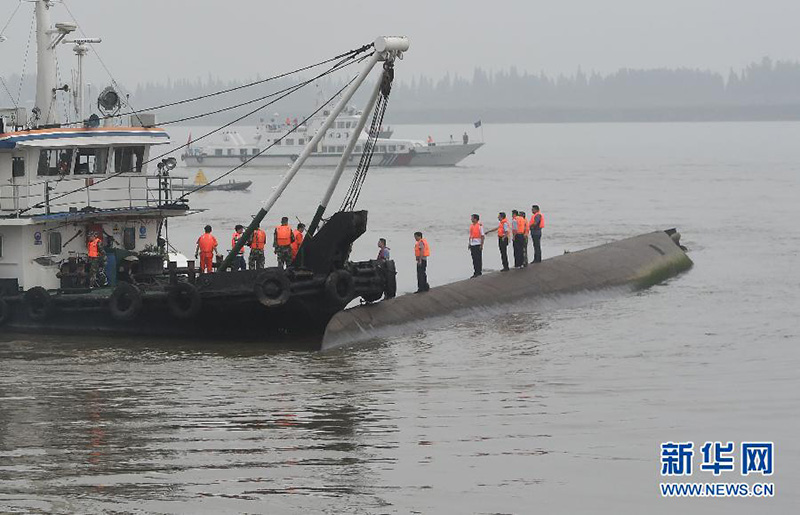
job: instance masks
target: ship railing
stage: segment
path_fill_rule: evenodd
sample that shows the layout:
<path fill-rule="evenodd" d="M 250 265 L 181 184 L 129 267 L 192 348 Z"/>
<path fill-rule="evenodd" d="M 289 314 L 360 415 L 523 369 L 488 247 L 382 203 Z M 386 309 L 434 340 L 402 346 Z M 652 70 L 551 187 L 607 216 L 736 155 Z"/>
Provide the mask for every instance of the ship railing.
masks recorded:
<path fill-rule="evenodd" d="M 44 214 L 84 209 L 88 207 L 99 209 L 109 209 L 155 207 L 173 202 L 175 198 L 172 191 L 175 181 L 185 182 L 185 177 L 175 177 L 130 173 L 103 180 L 107 176 L 99 175 L 89 175 L 71 176 L 62 178 L 54 177 L 46 179 L 39 178 L 34 182 L 22 184 L 0 184 L 0 212 L 6 215 L 30 208 L 25 214 Z"/>

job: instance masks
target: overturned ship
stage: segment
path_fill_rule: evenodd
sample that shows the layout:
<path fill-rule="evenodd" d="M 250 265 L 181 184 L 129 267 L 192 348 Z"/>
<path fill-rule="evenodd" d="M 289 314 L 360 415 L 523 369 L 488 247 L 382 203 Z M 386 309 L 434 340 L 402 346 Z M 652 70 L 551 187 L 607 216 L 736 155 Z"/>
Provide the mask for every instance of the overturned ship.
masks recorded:
<path fill-rule="evenodd" d="M 103 117 L 84 115 L 82 72 L 79 68 L 72 102 L 76 121 L 58 121 L 57 97 L 70 89 L 56 86 L 56 51 L 61 42 L 74 42 L 80 68 L 91 41 L 67 39 L 78 27 L 70 23 L 50 24 L 51 0 L 35 0 L 37 32 L 37 97 L 30 118 L 24 108 L 0 109 L 0 327 L 4 332 L 125 334 L 201 338 L 284 340 L 287 335 L 320 337 L 330 318 L 357 297 L 373 301 L 396 294 L 394 267 L 391 261 L 350 262 L 350 245 L 366 231 L 368 213 L 354 208 L 369 167 L 393 80 L 395 61 L 410 47 L 406 37 L 385 37 L 336 57 L 337 62 L 322 75 L 351 64 L 364 63 L 360 73 L 327 104 L 327 116 L 227 258 L 218 260 L 214 273 L 200 274 L 192 261 L 181 267 L 169 260 L 168 223 L 171 217 L 193 215 L 186 198 L 193 192 L 173 193 L 174 158 L 155 155 L 155 146 L 170 143 L 166 131 L 154 126 L 154 115 L 140 112 L 120 116 L 122 96 L 108 87 L 97 101 Z M 293 263 L 288 267 L 231 272 L 231 262 L 323 138 L 352 97 L 379 63 L 380 74 L 374 87 Z M 374 137 L 361 142 L 361 159 L 342 208 L 322 223 L 324 212 L 371 114 Z M 109 284 L 91 265 L 87 250 L 91 233 L 111 243 L 105 254 L 118 258 Z M 157 174 L 147 174 L 147 163 L 157 163 Z"/>

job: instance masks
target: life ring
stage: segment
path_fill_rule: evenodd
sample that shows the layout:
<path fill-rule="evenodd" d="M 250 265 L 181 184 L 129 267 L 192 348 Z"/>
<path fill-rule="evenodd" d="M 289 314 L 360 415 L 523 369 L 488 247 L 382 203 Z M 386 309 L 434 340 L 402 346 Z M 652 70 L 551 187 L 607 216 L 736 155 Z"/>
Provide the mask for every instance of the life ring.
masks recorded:
<path fill-rule="evenodd" d="M 202 154 L 198 154 L 196 157 L 198 163 L 202 163 L 204 160 L 204 158 Z"/>
<path fill-rule="evenodd" d="M 247 162 L 248 158 L 248 156 L 246 155 L 240 155 L 240 161 L 243 163 Z"/>
<path fill-rule="evenodd" d="M 12 316 L 11 308 L 7 301 L 0 297 L 0 327 L 1 327 L 8 323 Z"/>
<path fill-rule="evenodd" d="M 285 275 L 269 271 L 264 271 L 255 279 L 254 290 L 255 294 L 261 304 L 267 307 L 275 307 L 285 304 L 289 299 L 291 295 L 291 284 L 289 280 Z"/>
<path fill-rule="evenodd" d="M 50 317 L 53 307 L 50 295 L 45 288 L 37 286 L 25 292 L 24 297 L 24 301 L 28 317 L 32 320 L 37 321 L 43 321 Z"/>
<path fill-rule="evenodd" d="M 290 158 L 291 162 L 294 163 L 299 157 L 299 155 L 291 155 Z"/>
<path fill-rule="evenodd" d="M 195 317 L 200 311 L 202 304 L 202 300 L 199 292 L 195 286 L 189 283 L 181 282 L 169 290 L 167 296 L 167 303 L 172 315 L 180 319 L 187 319 Z"/>
<path fill-rule="evenodd" d="M 355 295 L 355 285 L 353 277 L 350 273 L 345 270 L 336 270 L 329 275 L 325 281 L 325 292 L 329 299 L 336 303 L 345 304 L 351 301 Z"/>
<path fill-rule="evenodd" d="M 109 299 L 109 307 L 112 317 L 119 321 L 131 321 L 137 318 L 142 309 L 143 303 L 142 295 L 139 289 L 135 286 L 129 283 L 121 282 L 112 293 Z"/>

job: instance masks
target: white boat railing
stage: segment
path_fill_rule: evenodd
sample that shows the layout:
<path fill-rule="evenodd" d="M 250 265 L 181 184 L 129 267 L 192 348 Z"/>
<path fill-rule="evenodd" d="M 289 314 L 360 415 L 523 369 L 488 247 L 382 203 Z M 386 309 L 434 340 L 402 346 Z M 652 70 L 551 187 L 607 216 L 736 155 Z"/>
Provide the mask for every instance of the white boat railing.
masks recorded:
<path fill-rule="evenodd" d="M 183 182 L 185 178 L 177 177 L 136 174 L 125 174 L 106 179 L 103 175 L 89 176 L 73 176 L 48 180 L 38 180 L 29 184 L 10 184 L 0 185 L 0 212 L 7 215 L 30 208 L 25 215 L 65 212 L 89 208 L 104 209 L 155 207 L 168 203 L 173 199 L 172 190 L 173 181 L 177 180 Z M 65 191 L 71 193 L 61 196 Z M 88 187 L 80 188 L 81 184 Z"/>

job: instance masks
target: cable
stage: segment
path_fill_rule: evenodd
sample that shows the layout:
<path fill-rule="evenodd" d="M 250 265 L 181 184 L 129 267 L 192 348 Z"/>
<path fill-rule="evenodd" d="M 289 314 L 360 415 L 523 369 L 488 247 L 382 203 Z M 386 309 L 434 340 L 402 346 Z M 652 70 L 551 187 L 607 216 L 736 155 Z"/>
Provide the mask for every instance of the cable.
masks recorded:
<path fill-rule="evenodd" d="M 4 27 L 0 30 L 0 35 L 2 35 L 8 27 L 14 18 L 20 8 L 22 4 L 22 0 L 20 0 L 16 7 L 12 13 Z"/>
<path fill-rule="evenodd" d="M 192 144 L 202 140 L 246 118 L 288 96 L 320 78 L 351 65 L 361 62 L 372 54 L 368 54 L 355 61 L 351 55 L 351 61 L 347 63 L 340 62 L 327 70 L 312 78 L 302 82 L 289 89 L 288 91 L 277 98 L 252 110 L 249 112 L 219 127 L 208 132 L 197 138 L 193 139 Z M 118 172 L 109 176 L 96 181 L 90 186 L 83 186 L 61 194 L 51 198 L 48 200 L 51 202 L 100 184 L 118 176 L 126 172 Z M 187 147 L 191 143 L 185 143 L 177 147 L 147 160 L 142 163 L 143 166 L 154 161 L 183 148 Z M 42 207 L 42 203 L 38 203 L 18 211 L 18 216 L 32 209 L 37 209 Z"/>
<path fill-rule="evenodd" d="M 33 34 L 36 21 L 35 12 L 35 5 L 31 18 L 31 24 L 26 45 L 25 53 L 23 61 L 23 66 L 19 85 L 17 98 L 16 103 L 18 106 L 21 102 L 21 98 L 25 75 L 25 72 L 27 68 L 28 59 L 30 46 L 31 36 Z"/>
<path fill-rule="evenodd" d="M 214 92 L 172 102 L 158 105 L 139 110 L 133 110 L 130 114 L 139 115 L 137 114 L 153 111 L 206 99 L 255 86 L 289 76 L 327 64 L 337 60 L 354 56 L 366 51 L 374 46 L 374 43 L 369 43 L 357 48 L 319 62 L 266 78 Z M 69 9 L 64 0 L 62 2 L 75 23 L 77 24 L 75 17 Z M 99 55 L 95 50 L 99 60 L 110 76 L 110 72 L 103 62 Z M 82 124 L 83 121 L 67 122 L 61 125 L 67 125 Z M 99 118 L 102 120 L 116 117 L 115 115 L 110 115 Z M 117 88 L 121 90 L 114 80 L 112 75 L 112 81 Z M 94 45 L 90 43 L 90 45 L 94 51 Z M 81 31 L 86 38 L 86 35 L 81 28 Z M 193 118 L 188 118 L 180 121 L 185 121 Z"/>
<path fill-rule="evenodd" d="M 310 119 L 317 114 L 326 106 L 346 89 L 349 85 L 353 83 L 357 76 L 355 76 L 349 81 L 339 90 L 323 104 L 284 134 L 279 138 L 275 140 L 268 146 L 227 172 L 223 174 L 219 177 L 195 189 L 185 193 L 176 199 L 173 203 L 173 206 L 189 195 L 203 189 L 228 176 L 260 156 L 297 130 Z"/>

